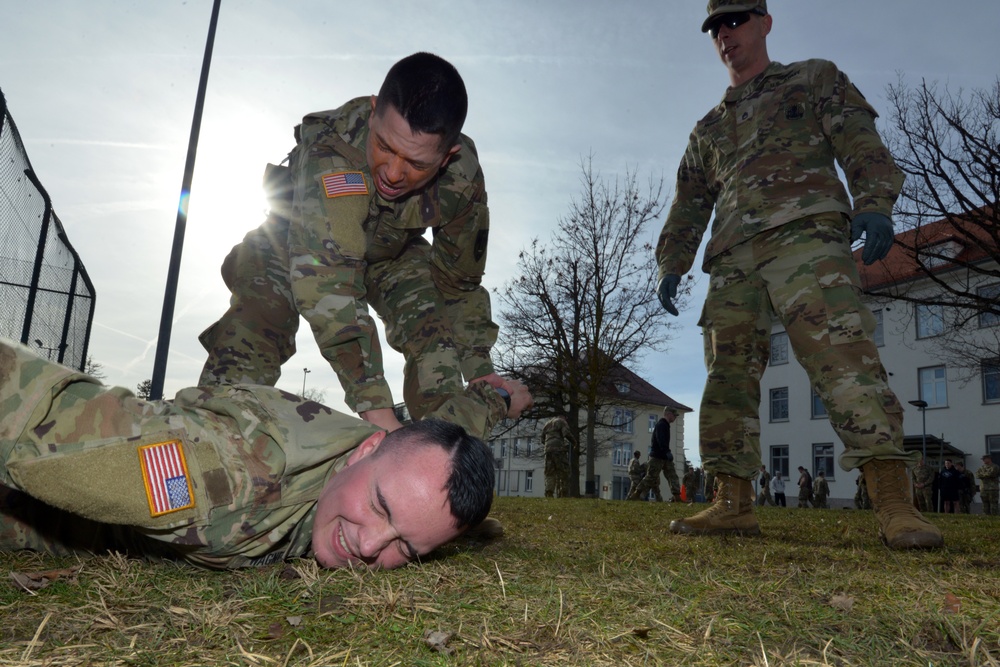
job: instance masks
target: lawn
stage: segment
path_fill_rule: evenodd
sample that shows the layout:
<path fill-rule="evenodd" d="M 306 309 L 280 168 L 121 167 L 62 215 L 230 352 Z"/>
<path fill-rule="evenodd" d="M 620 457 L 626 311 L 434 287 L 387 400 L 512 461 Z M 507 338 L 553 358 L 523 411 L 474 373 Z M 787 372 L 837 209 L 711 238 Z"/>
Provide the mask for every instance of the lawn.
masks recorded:
<path fill-rule="evenodd" d="M 685 504 L 556 499 L 499 498 L 492 514 L 503 522 L 507 535 L 491 543 L 466 541 L 446 546 L 425 563 L 390 572 L 320 571 L 308 560 L 254 570 L 220 573 L 111 557 L 76 560 L 0 553 L 2 570 L 22 576 L 56 569 L 50 584 L 28 592 L 5 574 L 0 592 L 0 665 L 154 665 L 175 664 L 408 666 L 415 665 L 913 665 L 1000 665 L 1000 517 L 931 515 L 945 533 L 946 548 L 931 552 L 892 552 L 879 544 L 870 511 L 763 508 L 758 512 L 764 535 L 756 538 L 671 536 L 668 521 L 692 512 Z"/>

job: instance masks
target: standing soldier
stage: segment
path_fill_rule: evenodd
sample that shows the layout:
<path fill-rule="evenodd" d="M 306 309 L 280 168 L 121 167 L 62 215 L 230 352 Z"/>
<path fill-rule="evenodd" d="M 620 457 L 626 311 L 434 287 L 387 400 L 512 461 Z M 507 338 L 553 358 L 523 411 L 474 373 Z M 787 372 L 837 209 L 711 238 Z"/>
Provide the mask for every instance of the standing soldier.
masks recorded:
<path fill-rule="evenodd" d="M 698 475 L 696 470 L 692 467 L 688 466 L 685 473 L 682 478 L 682 483 L 687 501 L 689 504 L 694 502 L 697 491 Z"/>
<path fill-rule="evenodd" d="M 640 482 L 630 493 L 626 500 L 639 500 L 642 495 L 652 488 L 659 495 L 659 479 L 661 472 L 668 482 L 675 503 L 680 501 L 680 485 L 673 462 L 674 457 L 670 447 L 670 424 L 677 418 L 677 411 L 670 407 L 665 407 L 661 417 L 657 423 L 651 436 L 651 449 L 645 477 Z"/>
<path fill-rule="evenodd" d="M 813 491 L 813 482 L 811 474 L 803 467 L 799 466 L 800 477 L 797 484 L 799 488 L 798 495 L 798 508 L 808 508 L 810 505 L 809 501 L 812 499 Z"/>
<path fill-rule="evenodd" d="M 933 503 L 933 485 L 935 473 L 925 462 L 922 456 L 917 461 L 917 465 L 913 468 L 912 475 L 918 509 L 922 512 L 929 512 L 934 510 Z"/>
<path fill-rule="evenodd" d="M 722 482 L 713 507 L 671 523 L 671 532 L 691 534 L 759 534 L 760 528 L 754 513 L 752 481 L 760 464 L 760 381 L 766 366 L 771 323 L 778 321 L 787 332 L 795 354 L 826 407 L 831 425 L 846 448 L 839 461 L 844 470 L 864 468 L 881 538 L 893 549 L 941 547 L 942 533 L 913 508 L 902 429 L 902 406 L 892 391 L 873 338 L 875 318 L 861 299 L 860 279 L 851 243 L 865 237 L 861 260 L 867 265 L 885 258 L 894 241 L 891 213 L 904 179 L 875 128 L 876 112 L 849 78 L 830 61 L 815 59 L 784 64 L 770 60 L 766 41 L 774 23 L 765 0 L 710 0 L 701 30 L 708 33 L 731 82 L 720 103 L 696 124 L 678 170 L 674 198 L 655 249 L 660 279 L 656 291 L 665 311 L 678 315 L 674 302 L 682 276 L 690 271 L 711 222 L 702 268 L 711 278 L 701 316 L 707 376 L 701 404 L 699 438 L 702 461 Z"/>
<path fill-rule="evenodd" d="M 640 462 L 641 454 L 640 450 L 635 450 L 633 454 L 633 458 L 629 465 L 628 472 L 630 483 L 630 487 L 629 491 L 637 487 L 646 473 L 646 464 Z"/>
<path fill-rule="evenodd" d="M 819 471 L 813 486 L 813 506 L 816 508 L 828 508 L 827 499 L 829 495 L 829 487 L 823 471 Z"/>
<path fill-rule="evenodd" d="M 570 448 L 575 441 L 568 423 L 564 417 L 558 416 L 549 420 L 542 429 L 542 440 L 544 449 L 545 469 L 545 497 L 567 497 L 570 470 L 569 463 Z"/>
<path fill-rule="evenodd" d="M 963 478 L 963 482 L 960 486 L 959 505 L 961 513 L 967 514 L 971 514 L 971 505 L 977 492 L 975 475 L 970 470 L 966 469 L 963 461 L 957 461 L 955 464 L 956 469 Z"/>
<path fill-rule="evenodd" d="M 776 504 L 772 497 L 770 488 L 771 476 L 767 471 L 765 466 L 763 464 L 760 469 L 759 483 L 760 485 L 760 491 L 757 498 L 757 506 L 763 506 L 767 503 L 774 505 Z"/>
<path fill-rule="evenodd" d="M 975 475 L 980 479 L 981 495 L 984 508 L 985 515 L 998 515 L 998 495 L 1000 495 L 1000 466 L 993 463 L 990 455 L 984 455 L 982 458 L 982 464 Z"/>
<path fill-rule="evenodd" d="M 863 473 L 860 473 L 856 480 L 856 485 L 857 487 L 854 499 L 854 504 L 856 509 L 863 510 L 871 509 L 871 504 L 866 485 Z"/>

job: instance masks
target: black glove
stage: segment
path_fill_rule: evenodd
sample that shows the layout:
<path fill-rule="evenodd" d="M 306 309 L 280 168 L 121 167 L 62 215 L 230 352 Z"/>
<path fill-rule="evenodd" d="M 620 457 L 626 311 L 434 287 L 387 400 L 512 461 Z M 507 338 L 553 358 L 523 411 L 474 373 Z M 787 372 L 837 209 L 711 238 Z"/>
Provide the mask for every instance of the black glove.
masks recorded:
<path fill-rule="evenodd" d="M 679 274 L 666 274 L 660 280 L 657 287 L 657 295 L 661 304 L 666 311 L 674 316 L 678 316 L 678 311 L 672 301 L 676 296 L 680 278 Z"/>
<path fill-rule="evenodd" d="M 864 232 L 865 240 L 862 256 L 863 264 L 869 265 L 886 256 L 894 241 L 892 222 L 890 218 L 880 213 L 870 212 L 863 212 L 855 215 L 851 223 L 851 243 L 860 239 Z"/>

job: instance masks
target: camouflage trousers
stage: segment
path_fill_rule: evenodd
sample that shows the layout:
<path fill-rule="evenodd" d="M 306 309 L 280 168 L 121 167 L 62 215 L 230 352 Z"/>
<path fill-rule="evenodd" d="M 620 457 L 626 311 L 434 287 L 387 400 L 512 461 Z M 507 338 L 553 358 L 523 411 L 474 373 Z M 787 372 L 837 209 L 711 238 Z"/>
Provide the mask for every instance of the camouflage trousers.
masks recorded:
<path fill-rule="evenodd" d="M 659 479 L 661 472 L 667 481 L 674 498 L 679 497 L 680 491 L 680 485 L 676 470 L 673 462 L 651 456 L 648 461 L 646 474 L 639 483 L 631 489 L 627 499 L 634 499 L 643 498 L 649 490 L 654 489 L 656 494 L 660 499 L 659 486 Z"/>
<path fill-rule="evenodd" d="M 846 447 L 839 464 L 847 471 L 873 459 L 911 459 L 902 450 L 902 407 L 890 388 L 872 337 L 876 320 L 861 300 L 857 268 L 849 247 L 849 222 L 840 214 L 823 214 L 806 218 L 757 235 L 709 261 L 710 284 L 700 323 L 703 328 L 707 379 L 699 416 L 701 457 L 706 469 L 751 480 L 760 466 L 760 381 L 769 359 L 772 317 L 785 327 L 792 349 L 827 409 L 830 422 Z"/>
<path fill-rule="evenodd" d="M 568 451 L 547 450 L 545 454 L 545 466 L 544 470 L 545 480 L 545 497 L 568 497 L 569 493 L 568 485 L 569 479 Z"/>
<path fill-rule="evenodd" d="M 282 365 L 296 352 L 295 338 L 300 322 L 291 284 L 287 243 L 288 221 L 272 215 L 262 226 L 252 231 L 227 255 L 222 267 L 223 278 L 232 295 L 228 311 L 198 337 L 209 354 L 199 379 L 199 387 L 222 383 L 276 385 Z M 364 273 L 366 300 L 384 322 L 388 345 L 404 355 L 404 400 L 413 418 L 418 420 L 464 390 L 461 362 L 442 294 L 432 281 L 429 243 L 418 237 L 395 259 L 368 264 Z M 364 386 L 350 379 L 360 375 L 361 359 L 340 353 L 336 346 L 324 346 L 327 331 L 314 324 L 313 331 L 321 352 L 339 376 L 349 406 L 357 412 L 393 406 L 386 389 L 366 391 Z M 376 336 L 367 352 L 370 366 L 382 369 L 382 353 Z M 355 313 L 358 319 L 369 319 L 368 311 Z M 356 371 L 342 374 L 343 368 Z"/>
<path fill-rule="evenodd" d="M 770 504 L 776 507 L 776 504 L 773 498 L 769 487 L 765 487 L 757 494 L 756 504 L 759 506 L 765 506 L 766 504 Z"/>
<path fill-rule="evenodd" d="M 983 489 L 980 493 L 984 509 L 984 513 L 987 515 L 998 515 L 998 496 L 1000 496 L 1000 491 L 993 489 L 988 490 Z"/>

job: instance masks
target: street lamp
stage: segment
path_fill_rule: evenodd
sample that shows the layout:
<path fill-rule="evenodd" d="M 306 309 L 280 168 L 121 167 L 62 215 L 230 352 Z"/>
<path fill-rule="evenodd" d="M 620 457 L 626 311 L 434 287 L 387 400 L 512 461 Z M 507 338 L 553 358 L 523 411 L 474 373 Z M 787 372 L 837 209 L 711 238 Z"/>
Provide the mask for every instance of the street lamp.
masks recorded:
<path fill-rule="evenodd" d="M 305 396 L 306 384 L 306 375 L 310 372 L 311 372 L 308 368 L 304 368 L 303 379 L 302 396 L 304 397 Z"/>
<path fill-rule="evenodd" d="M 924 465 L 927 465 L 926 452 L 926 415 L 925 410 L 928 405 L 927 401 L 919 400 L 912 400 L 908 403 L 919 409 L 922 415 L 922 447 L 923 461 Z"/>

